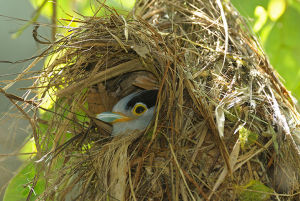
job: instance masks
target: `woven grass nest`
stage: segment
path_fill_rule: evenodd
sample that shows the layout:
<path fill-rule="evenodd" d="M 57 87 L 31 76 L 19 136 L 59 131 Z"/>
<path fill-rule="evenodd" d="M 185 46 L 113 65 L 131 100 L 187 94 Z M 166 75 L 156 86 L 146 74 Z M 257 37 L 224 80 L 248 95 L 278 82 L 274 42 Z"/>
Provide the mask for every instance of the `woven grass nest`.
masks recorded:
<path fill-rule="evenodd" d="M 154 1 L 140 0 L 136 5 L 134 10 L 128 17 L 120 16 L 113 10 L 105 17 L 89 17 L 80 22 L 80 27 L 70 29 L 69 35 L 58 39 L 53 46 L 54 54 L 35 84 L 39 89 L 41 109 L 50 96 L 54 105 L 49 113 L 50 120 L 39 121 L 46 125 L 46 129 L 37 131 L 37 174 L 35 180 L 42 177 L 46 180 L 46 190 L 39 196 L 39 200 L 185 200 L 298 200 L 300 164 L 299 151 L 299 116 L 291 97 L 277 77 L 258 43 L 243 19 L 230 3 L 211 0 L 198 1 L 182 0 L 158 0 Z M 159 89 L 156 114 L 151 124 L 145 132 L 116 137 L 110 137 L 111 126 L 95 119 L 95 115 L 104 111 L 110 111 L 113 105 L 122 97 L 134 91 L 145 89 Z"/>

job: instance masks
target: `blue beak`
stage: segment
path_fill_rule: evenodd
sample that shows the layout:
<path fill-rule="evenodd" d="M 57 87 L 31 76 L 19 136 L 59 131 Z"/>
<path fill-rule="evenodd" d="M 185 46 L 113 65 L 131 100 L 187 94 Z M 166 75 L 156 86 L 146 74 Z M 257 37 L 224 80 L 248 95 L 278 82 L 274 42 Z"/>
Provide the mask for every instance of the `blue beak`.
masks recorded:
<path fill-rule="evenodd" d="M 99 114 L 95 117 L 98 119 L 104 122 L 109 123 L 123 122 L 131 120 L 130 119 L 130 118 L 120 113 L 110 112 L 104 112 Z"/>

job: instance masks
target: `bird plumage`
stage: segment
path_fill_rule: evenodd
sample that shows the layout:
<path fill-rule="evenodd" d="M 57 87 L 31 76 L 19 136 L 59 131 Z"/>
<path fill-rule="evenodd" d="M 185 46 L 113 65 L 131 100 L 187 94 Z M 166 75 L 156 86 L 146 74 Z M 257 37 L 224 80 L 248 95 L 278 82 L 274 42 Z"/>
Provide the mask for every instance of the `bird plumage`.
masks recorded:
<path fill-rule="evenodd" d="M 123 98 L 113 107 L 112 112 L 105 112 L 98 115 L 97 118 L 101 120 L 112 124 L 113 126 L 112 135 L 115 136 L 123 134 L 130 134 L 130 132 L 135 130 L 142 131 L 146 129 L 154 115 L 157 96 L 157 90 L 146 90 L 142 91 L 135 92 Z"/>

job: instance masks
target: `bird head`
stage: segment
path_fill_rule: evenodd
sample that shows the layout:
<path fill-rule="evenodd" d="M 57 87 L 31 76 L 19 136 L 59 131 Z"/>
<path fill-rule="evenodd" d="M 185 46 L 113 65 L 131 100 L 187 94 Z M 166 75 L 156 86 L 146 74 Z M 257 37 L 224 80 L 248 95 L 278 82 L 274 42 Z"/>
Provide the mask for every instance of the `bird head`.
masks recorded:
<path fill-rule="evenodd" d="M 112 112 L 104 112 L 98 115 L 97 114 L 97 119 L 112 124 L 113 128 L 112 135 L 115 136 L 127 133 L 130 134 L 130 132 L 137 130 L 138 131 L 142 131 L 146 129 L 154 115 L 157 96 L 158 90 L 145 90 L 143 91 L 135 92 L 123 98 L 113 107 Z"/>

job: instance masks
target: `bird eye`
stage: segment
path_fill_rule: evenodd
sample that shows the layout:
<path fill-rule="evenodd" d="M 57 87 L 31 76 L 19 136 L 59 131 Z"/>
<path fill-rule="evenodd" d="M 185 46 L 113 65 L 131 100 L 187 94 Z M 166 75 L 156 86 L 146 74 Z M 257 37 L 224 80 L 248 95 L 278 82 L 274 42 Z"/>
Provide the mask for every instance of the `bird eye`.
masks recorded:
<path fill-rule="evenodd" d="M 133 113 L 136 115 L 139 115 L 137 116 L 144 114 L 142 113 L 146 112 L 147 108 L 144 104 L 136 104 L 133 109 Z"/>

